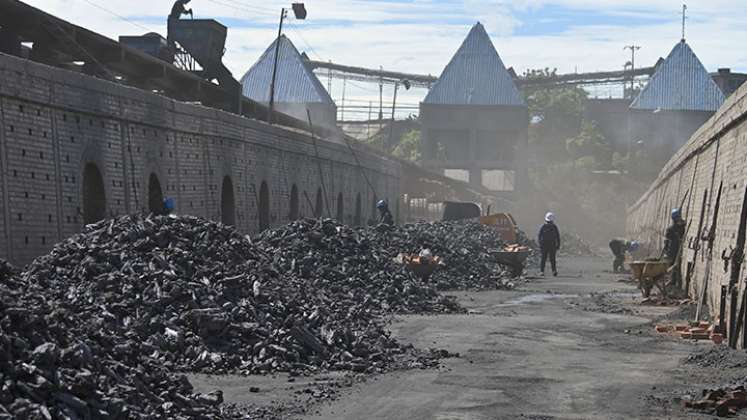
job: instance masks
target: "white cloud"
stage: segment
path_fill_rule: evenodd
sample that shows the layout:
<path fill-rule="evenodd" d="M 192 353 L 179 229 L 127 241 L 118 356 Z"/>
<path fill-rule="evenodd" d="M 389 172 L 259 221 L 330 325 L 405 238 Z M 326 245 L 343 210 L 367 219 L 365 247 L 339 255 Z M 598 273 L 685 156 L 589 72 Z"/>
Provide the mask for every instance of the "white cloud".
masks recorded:
<path fill-rule="evenodd" d="M 312 57 L 352 65 L 438 75 L 461 43 L 473 23 L 479 20 L 484 23 L 505 63 L 520 72 L 529 68 L 556 67 L 561 72 L 621 69 L 628 57 L 622 46 L 631 43 L 642 45 L 637 57 L 638 65 L 651 65 L 661 56 L 666 56 L 680 37 L 680 17 L 681 0 L 416 0 L 412 1 L 330 0 L 305 0 L 309 14 L 307 22 L 291 22 L 285 31 L 300 50 L 307 50 Z M 747 36 L 747 11 L 742 0 L 697 0 L 688 3 L 688 41 L 710 71 L 723 66 L 747 72 L 747 52 L 743 46 Z M 199 18 L 217 17 L 239 19 L 254 26 L 230 28 L 225 61 L 236 77 L 240 77 L 273 40 L 280 7 L 290 4 L 288 0 L 193 0 L 190 5 Z M 165 33 L 165 17 L 170 9 L 171 1 L 130 0 L 126 3 L 97 0 L 27 0 L 31 4 L 75 23 L 114 38 L 121 34 L 138 34 L 150 30 Z M 635 25 L 579 22 L 549 34 L 526 35 L 519 29 L 539 22 L 552 23 L 553 19 L 541 16 L 546 7 L 586 16 L 595 13 L 615 17 L 615 22 L 636 21 Z M 365 90 L 348 85 L 347 97 L 378 101 L 377 86 L 367 86 Z M 416 103 L 424 96 L 421 91 L 401 93 L 402 101 Z M 128 22 L 98 7 L 104 7 L 121 16 L 151 18 L 145 21 Z M 332 97 L 340 98 L 342 84 L 334 82 Z M 519 16 L 539 16 L 536 20 L 523 22 Z"/>

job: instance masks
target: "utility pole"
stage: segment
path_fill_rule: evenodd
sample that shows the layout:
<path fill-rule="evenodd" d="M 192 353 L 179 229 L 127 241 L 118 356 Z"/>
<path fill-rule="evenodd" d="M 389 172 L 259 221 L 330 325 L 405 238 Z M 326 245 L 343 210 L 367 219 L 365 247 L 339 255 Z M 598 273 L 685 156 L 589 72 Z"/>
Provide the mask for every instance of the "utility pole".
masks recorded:
<path fill-rule="evenodd" d="M 281 40 L 283 23 L 284 19 L 287 15 L 286 9 L 281 7 L 281 12 L 278 33 L 276 40 L 274 60 L 270 89 L 269 108 L 268 119 L 268 123 L 273 124 L 272 117 L 274 108 L 275 90 L 276 77 L 278 64 L 280 45 Z"/>
<path fill-rule="evenodd" d="M 328 68 L 328 72 L 327 89 L 330 96 L 332 95 L 332 70 Z M 329 62 L 331 63 L 331 59 Z"/>
<path fill-rule="evenodd" d="M 383 75 L 380 74 L 379 85 L 379 90 L 380 98 L 379 105 L 379 132 L 381 135 L 381 131 L 383 127 Z M 380 69 L 383 73 L 383 66 L 380 66 Z"/>
<path fill-rule="evenodd" d="M 686 27 L 686 22 L 687 16 L 686 18 L 687 5 L 683 3 L 682 10 L 682 38 L 681 38 L 683 42 L 685 41 Z"/>
<path fill-rule="evenodd" d="M 367 125 L 366 138 L 370 140 L 371 135 L 370 130 L 372 116 L 372 112 L 373 102 L 369 100 L 368 116 L 367 121 Z"/>
<path fill-rule="evenodd" d="M 635 85 L 634 86 L 635 80 L 635 55 L 636 51 L 641 49 L 641 46 L 636 45 L 632 44 L 633 45 L 625 45 L 624 50 L 630 49 L 631 53 L 631 84 L 630 88 L 631 96 L 634 89 Z"/>
<path fill-rule="evenodd" d="M 270 89 L 268 120 L 269 125 L 273 123 L 272 118 L 274 109 L 275 95 L 275 87 L 281 40 L 283 24 L 284 19 L 287 17 L 287 12 L 286 8 L 281 8 L 280 20 L 279 24 L 278 33 L 275 46 L 275 52 Z M 307 14 L 305 7 L 303 3 L 293 3 L 292 6 L 295 18 L 299 20 L 303 20 L 306 18 Z"/>
<path fill-rule="evenodd" d="M 346 82 L 347 78 L 345 76 L 343 79 L 342 97 L 341 102 L 341 122 L 345 122 L 345 106 L 346 86 Z"/>
<path fill-rule="evenodd" d="M 393 100 L 392 105 L 391 117 L 389 134 L 388 139 L 388 144 L 391 145 L 392 143 L 393 134 L 395 117 L 396 105 L 399 82 L 397 82 L 394 86 Z M 383 135 L 382 138 L 382 151 L 386 152 L 387 148 L 387 144 L 384 141 Z"/>

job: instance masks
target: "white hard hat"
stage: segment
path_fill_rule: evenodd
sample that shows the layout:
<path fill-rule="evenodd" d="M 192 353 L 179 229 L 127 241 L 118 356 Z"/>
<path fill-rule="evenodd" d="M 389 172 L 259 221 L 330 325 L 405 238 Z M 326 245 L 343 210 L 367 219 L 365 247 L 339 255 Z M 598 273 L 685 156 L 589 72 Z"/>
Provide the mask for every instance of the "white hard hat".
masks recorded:
<path fill-rule="evenodd" d="M 547 212 L 545 216 L 545 221 L 547 222 L 551 222 L 555 221 L 555 214 L 552 212 Z"/>

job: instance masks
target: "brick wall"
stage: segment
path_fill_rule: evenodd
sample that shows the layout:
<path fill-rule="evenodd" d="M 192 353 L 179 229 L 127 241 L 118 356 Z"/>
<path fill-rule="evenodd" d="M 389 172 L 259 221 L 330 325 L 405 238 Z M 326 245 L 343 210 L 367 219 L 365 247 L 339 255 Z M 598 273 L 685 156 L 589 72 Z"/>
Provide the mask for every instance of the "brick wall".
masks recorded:
<path fill-rule="evenodd" d="M 361 150 L 356 152 L 363 168 L 359 167 L 347 146 L 319 139 L 316 149 L 309 133 L 275 126 L 197 105 L 182 103 L 154 94 L 0 54 L 0 233 L 0 256 L 21 265 L 48 251 L 54 243 L 79 231 L 83 226 L 92 183 L 84 182 L 85 168 L 94 166 L 100 174 L 105 194 L 105 215 L 111 217 L 149 208 L 150 179 L 155 178 L 164 196 L 175 197 L 178 213 L 195 215 L 217 220 L 232 220 L 241 231 L 254 234 L 259 228 L 260 186 L 265 182 L 269 192 L 270 225 L 276 226 L 289 222 L 291 189 L 295 185 L 299 194 L 300 216 L 312 216 L 317 190 L 324 181 L 332 216 L 336 215 L 338 197 L 341 192 L 344 222 L 353 221 L 356 196 L 362 195 L 364 220 L 372 216 L 367 211 L 374 196 L 360 171 L 365 171 L 380 198 L 398 201 L 400 164 Z M 226 214 L 224 183 L 231 186 L 234 205 Z"/>
<path fill-rule="evenodd" d="M 647 192 L 628 210 L 627 227 L 628 236 L 642 240 L 645 245 L 644 249 L 652 255 L 658 255 L 663 245 L 663 233 L 669 223 L 669 209 L 681 205 L 688 225 L 682 260 L 682 277 L 689 280 L 683 285 L 694 299 L 702 295 L 712 317 L 718 317 L 721 308 L 722 286 L 726 286 L 724 313 L 728 333 L 737 347 L 745 348 L 747 321 L 747 304 L 743 303 L 747 278 L 746 263 L 740 267 L 734 264 L 735 258 L 724 262 L 721 255 L 728 256 L 737 248 L 744 253 L 746 248 L 738 243 L 739 232 L 747 230 L 747 220 L 741 220 L 747 191 L 747 92 L 747 86 L 744 86 L 727 100 L 720 110 L 701 127 L 665 166 Z"/>

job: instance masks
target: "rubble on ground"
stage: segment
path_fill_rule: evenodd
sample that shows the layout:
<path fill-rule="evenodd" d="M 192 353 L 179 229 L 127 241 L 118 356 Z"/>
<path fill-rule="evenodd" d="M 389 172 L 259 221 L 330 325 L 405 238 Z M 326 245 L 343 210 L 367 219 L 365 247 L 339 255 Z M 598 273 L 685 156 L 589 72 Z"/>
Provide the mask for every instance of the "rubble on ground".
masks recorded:
<path fill-rule="evenodd" d="M 717 330 L 716 326 L 706 321 L 702 321 L 700 322 L 685 324 L 657 324 L 655 327 L 656 332 L 675 336 L 685 339 L 700 340 L 711 340 L 716 344 L 721 344 L 725 337 L 719 332 Z"/>
<path fill-rule="evenodd" d="M 747 407 L 747 390 L 743 384 L 738 386 L 721 388 L 717 389 L 707 389 L 703 391 L 700 399 L 693 401 L 685 401 L 685 407 L 703 411 L 722 417 L 732 416 L 737 414 L 740 410 Z"/>
<path fill-rule="evenodd" d="M 561 248 L 560 252 L 565 255 L 576 256 L 591 256 L 595 255 L 594 251 L 591 245 L 579 236 L 571 232 L 563 231 L 561 234 Z"/>
<path fill-rule="evenodd" d="M 685 359 L 685 363 L 702 367 L 710 367 L 720 369 L 743 368 L 747 367 L 747 353 L 733 349 L 725 345 L 720 346 L 713 346 L 697 351 L 690 355 Z"/>

